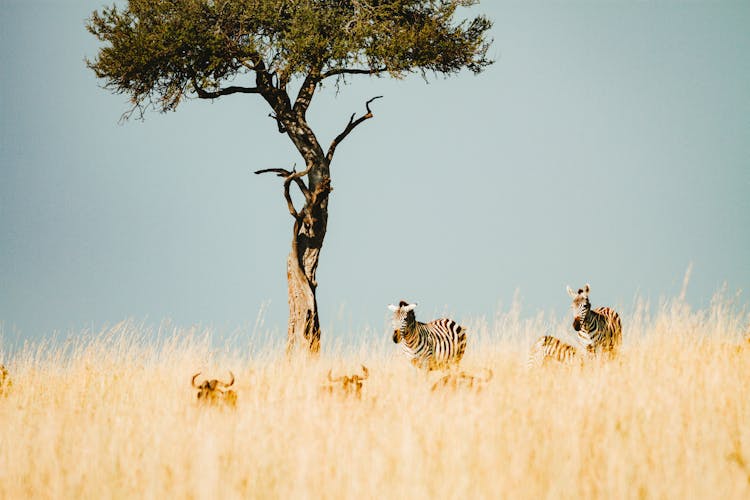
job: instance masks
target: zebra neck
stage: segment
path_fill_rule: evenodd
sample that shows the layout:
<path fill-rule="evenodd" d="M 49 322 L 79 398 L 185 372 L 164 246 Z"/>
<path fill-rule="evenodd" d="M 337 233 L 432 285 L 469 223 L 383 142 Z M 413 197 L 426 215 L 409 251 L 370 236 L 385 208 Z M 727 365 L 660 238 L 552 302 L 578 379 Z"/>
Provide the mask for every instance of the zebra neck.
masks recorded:
<path fill-rule="evenodd" d="M 401 331 L 402 339 L 403 343 L 410 348 L 414 348 L 418 347 L 420 338 L 419 332 L 421 324 L 415 321 L 415 322 L 408 324 L 404 325 Z"/>
<path fill-rule="evenodd" d="M 595 315 L 590 309 L 587 309 L 585 314 L 582 319 L 581 324 L 581 331 L 587 334 L 595 332 L 597 327 L 597 323 Z"/>

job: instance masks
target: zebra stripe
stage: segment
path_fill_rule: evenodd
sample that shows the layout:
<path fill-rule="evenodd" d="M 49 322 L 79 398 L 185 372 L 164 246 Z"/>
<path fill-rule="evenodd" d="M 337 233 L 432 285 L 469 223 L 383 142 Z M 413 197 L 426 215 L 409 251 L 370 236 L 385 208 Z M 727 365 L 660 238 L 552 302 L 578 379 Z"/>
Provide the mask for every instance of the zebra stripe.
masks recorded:
<path fill-rule="evenodd" d="M 466 346 L 466 329 L 450 319 L 444 318 L 425 323 L 417 322 L 414 311 L 416 305 L 401 301 L 398 306 L 390 305 L 389 309 L 393 312 L 393 339 L 394 343 L 400 343 L 405 354 L 415 366 L 429 370 L 442 369 L 459 363 L 464 354 Z"/>
<path fill-rule="evenodd" d="M 565 343 L 554 337 L 545 335 L 539 338 L 533 345 L 530 351 L 527 366 L 530 368 L 541 366 L 550 361 L 558 362 L 566 364 L 573 364 L 576 360 L 581 361 L 576 347 Z"/>
<path fill-rule="evenodd" d="M 568 292 L 573 299 L 572 307 L 574 312 L 573 328 L 578 332 L 578 340 L 587 350 L 591 354 L 597 355 L 604 354 L 613 358 L 617 353 L 622 343 L 622 330 L 621 321 L 618 313 L 609 307 L 600 307 L 592 310 L 589 299 L 590 285 L 587 284 L 576 292 L 568 287 Z"/>

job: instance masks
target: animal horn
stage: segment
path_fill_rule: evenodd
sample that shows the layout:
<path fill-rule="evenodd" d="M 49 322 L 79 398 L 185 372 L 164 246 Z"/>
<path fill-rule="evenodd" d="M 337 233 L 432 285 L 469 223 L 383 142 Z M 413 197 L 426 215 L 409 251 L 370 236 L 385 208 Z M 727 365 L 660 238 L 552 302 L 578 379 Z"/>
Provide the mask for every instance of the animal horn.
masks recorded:
<path fill-rule="evenodd" d="M 365 365 L 361 365 L 363 374 L 362 380 L 364 380 L 368 378 L 369 376 L 369 372 L 366 366 Z"/>
<path fill-rule="evenodd" d="M 195 384 L 195 379 L 202 373 L 199 371 L 192 377 L 191 384 L 194 388 L 198 388 L 200 387 Z"/>
<path fill-rule="evenodd" d="M 338 382 L 344 380 L 345 377 L 344 376 L 335 378 L 333 378 L 331 373 L 332 371 L 333 370 L 329 369 L 328 376 L 328 380 L 331 382 Z"/>
<path fill-rule="evenodd" d="M 229 370 L 229 373 L 231 378 L 229 382 L 228 383 L 220 382 L 219 382 L 222 386 L 227 387 L 229 387 L 233 385 L 235 381 L 235 378 L 231 370 Z"/>
<path fill-rule="evenodd" d="M 484 369 L 486 376 L 484 379 L 485 382 L 488 382 L 492 379 L 494 375 L 493 371 L 489 368 L 486 368 Z"/>

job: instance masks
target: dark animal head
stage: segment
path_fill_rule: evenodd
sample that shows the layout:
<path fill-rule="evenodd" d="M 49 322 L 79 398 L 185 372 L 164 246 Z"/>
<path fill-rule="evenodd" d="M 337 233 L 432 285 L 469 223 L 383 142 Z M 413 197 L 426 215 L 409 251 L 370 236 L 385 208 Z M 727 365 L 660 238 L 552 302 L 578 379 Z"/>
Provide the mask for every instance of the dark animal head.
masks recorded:
<path fill-rule="evenodd" d="M 230 378 L 230 382 L 225 382 L 215 379 L 206 379 L 200 383 L 196 383 L 196 379 L 201 372 L 196 373 L 192 378 L 191 385 L 198 390 L 197 395 L 197 399 L 202 402 L 215 402 L 223 400 L 232 404 L 236 403 L 236 392 L 231 390 L 223 390 L 234 385 L 235 379 L 233 373 L 229 370 Z"/>
<path fill-rule="evenodd" d="M 326 387 L 329 392 L 333 392 L 333 387 L 340 387 L 346 395 L 354 395 L 358 397 L 361 395 L 361 390 L 363 386 L 363 381 L 369 377 L 369 371 L 365 365 L 361 365 L 362 371 L 362 375 L 356 374 L 333 378 L 330 369 L 328 373 L 328 379 L 329 383 Z"/>
<path fill-rule="evenodd" d="M 488 382 L 493 378 L 493 373 L 491 369 L 485 367 L 483 376 L 473 375 L 466 372 L 450 373 L 442 377 L 433 385 L 431 390 L 434 391 L 440 388 L 448 388 L 453 389 L 466 388 L 480 390 Z"/>

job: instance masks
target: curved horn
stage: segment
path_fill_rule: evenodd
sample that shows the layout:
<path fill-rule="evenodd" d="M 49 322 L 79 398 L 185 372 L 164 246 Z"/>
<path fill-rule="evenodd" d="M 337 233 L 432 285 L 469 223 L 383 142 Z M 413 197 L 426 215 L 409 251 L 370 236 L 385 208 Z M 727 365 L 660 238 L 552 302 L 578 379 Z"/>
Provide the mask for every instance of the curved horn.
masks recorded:
<path fill-rule="evenodd" d="M 338 382 L 343 380 L 344 379 L 343 375 L 342 377 L 332 378 L 331 372 L 333 371 L 330 369 L 329 368 L 328 376 L 328 380 L 331 382 Z"/>
<path fill-rule="evenodd" d="M 191 384 L 194 388 L 199 388 L 199 386 L 195 385 L 195 379 L 202 373 L 199 371 L 192 377 Z"/>
<path fill-rule="evenodd" d="M 486 376 L 484 379 L 484 382 L 488 382 L 492 379 L 494 375 L 493 371 L 489 368 L 484 368 L 484 369 Z"/>
<path fill-rule="evenodd" d="M 229 387 L 233 385 L 235 381 L 235 378 L 233 373 L 230 369 L 229 372 L 231 378 L 229 382 L 228 383 L 220 382 L 222 381 L 217 381 L 218 383 L 225 387 Z"/>
<path fill-rule="evenodd" d="M 363 376 L 360 380 L 364 380 L 368 378 L 369 376 L 369 372 L 366 366 L 365 365 L 361 365 L 363 374 Z"/>

